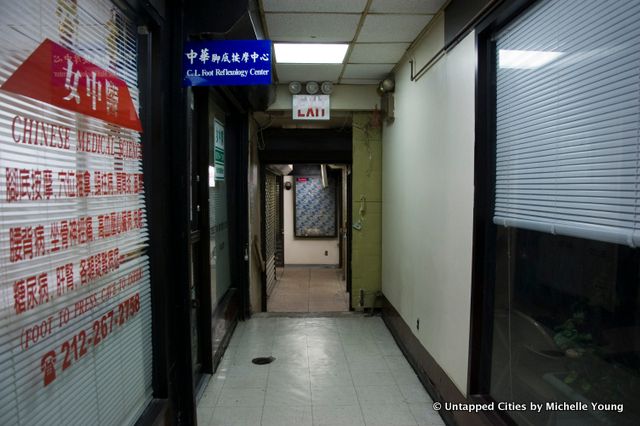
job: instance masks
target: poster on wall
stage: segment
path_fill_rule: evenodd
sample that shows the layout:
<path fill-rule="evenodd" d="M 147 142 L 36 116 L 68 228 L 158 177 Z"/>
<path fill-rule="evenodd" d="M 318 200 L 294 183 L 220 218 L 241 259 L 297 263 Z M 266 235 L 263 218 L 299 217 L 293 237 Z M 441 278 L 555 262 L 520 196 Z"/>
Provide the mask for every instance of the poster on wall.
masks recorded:
<path fill-rule="evenodd" d="M 133 424 L 151 400 L 151 324 L 147 230 L 142 166 L 141 125 L 138 114 L 137 55 L 135 28 L 113 3 L 94 0 L 45 0 L 26 10 L 19 2 L 4 5 L 0 41 L 0 378 L 0 424 Z M 50 16 L 52 22 L 40 22 L 42 16 Z"/>
<path fill-rule="evenodd" d="M 323 189 L 321 177 L 296 177 L 294 188 L 295 195 L 294 202 L 294 221 L 295 237 L 300 238 L 333 238 L 337 236 L 337 224 L 336 187 L 334 179 L 329 176 L 329 183 L 327 187 Z"/>

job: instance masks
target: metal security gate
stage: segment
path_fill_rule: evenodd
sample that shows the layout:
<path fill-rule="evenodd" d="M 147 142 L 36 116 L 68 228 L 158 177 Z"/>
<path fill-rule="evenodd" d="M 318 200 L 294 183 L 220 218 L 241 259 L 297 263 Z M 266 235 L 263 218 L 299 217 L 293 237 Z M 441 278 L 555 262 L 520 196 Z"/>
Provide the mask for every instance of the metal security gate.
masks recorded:
<path fill-rule="evenodd" d="M 275 265 L 280 268 L 284 267 L 284 213 L 283 209 L 284 205 L 283 198 L 283 185 L 284 181 L 282 176 L 277 176 L 277 189 L 276 200 L 277 204 L 276 211 L 276 218 L 275 257 Z"/>
<path fill-rule="evenodd" d="M 265 266 L 267 297 L 270 295 L 276 283 L 276 268 L 275 264 L 276 242 L 277 234 L 279 230 L 278 221 L 278 202 L 279 198 L 278 193 L 277 176 L 267 171 L 265 174 Z"/>
<path fill-rule="evenodd" d="M 3 2 L 0 18 L 0 424 L 36 425 L 71 424 L 124 425 L 135 423 L 152 398 L 152 356 L 149 264 L 146 251 L 148 237 L 142 169 L 141 126 L 138 114 L 137 47 L 135 27 L 112 2 L 97 0 L 45 0 L 37 2 Z"/>

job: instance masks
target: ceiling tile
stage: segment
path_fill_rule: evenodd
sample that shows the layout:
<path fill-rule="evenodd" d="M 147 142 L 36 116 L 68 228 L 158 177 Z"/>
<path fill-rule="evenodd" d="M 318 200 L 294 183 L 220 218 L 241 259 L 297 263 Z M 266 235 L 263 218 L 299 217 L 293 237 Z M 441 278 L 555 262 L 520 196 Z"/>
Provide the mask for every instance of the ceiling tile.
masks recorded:
<path fill-rule="evenodd" d="M 397 63 L 400 59 L 410 44 L 411 43 L 374 43 L 368 44 L 356 43 L 352 51 L 349 61 L 351 63 Z"/>
<path fill-rule="evenodd" d="M 433 15 L 368 15 L 360 32 L 357 42 L 412 42 L 424 28 L 431 19 Z"/>
<path fill-rule="evenodd" d="M 372 4 L 369 10 L 370 13 L 397 13 L 420 14 L 436 14 L 446 1 L 447 0 L 373 0 Z"/>
<path fill-rule="evenodd" d="M 350 42 L 353 38 L 361 15 L 333 14 L 297 14 L 267 13 L 266 18 L 267 26 L 270 38 L 275 41 L 306 42 Z"/>
<path fill-rule="evenodd" d="M 310 81 L 318 81 L 316 82 L 328 81 L 337 82 L 339 76 L 342 70 L 343 64 L 276 64 L 276 68 L 278 79 L 280 83 L 287 83 L 291 81 L 299 81 L 303 82 Z"/>
<path fill-rule="evenodd" d="M 263 0 L 264 12 L 302 12 L 345 13 L 362 13 L 368 0 L 325 0 L 321 1 L 313 0 Z"/>
<path fill-rule="evenodd" d="M 343 77 L 346 79 L 375 79 L 380 80 L 386 77 L 394 66 L 394 64 L 347 64 Z"/>
<path fill-rule="evenodd" d="M 376 86 L 380 83 L 380 79 L 348 79 L 342 78 L 340 84 L 355 84 L 372 85 L 376 85 Z"/>

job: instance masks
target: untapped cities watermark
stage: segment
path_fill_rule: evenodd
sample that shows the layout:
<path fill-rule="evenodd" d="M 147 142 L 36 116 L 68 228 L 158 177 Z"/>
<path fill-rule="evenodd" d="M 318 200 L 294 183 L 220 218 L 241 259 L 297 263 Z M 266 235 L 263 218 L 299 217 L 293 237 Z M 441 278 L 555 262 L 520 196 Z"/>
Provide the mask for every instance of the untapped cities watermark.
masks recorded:
<path fill-rule="evenodd" d="M 550 402 L 542 403 L 530 402 L 526 403 L 504 402 L 474 403 L 433 402 L 433 408 L 436 412 L 441 410 L 450 411 L 478 412 L 487 411 L 530 411 L 540 413 L 544 411 L 569 412 L 586 412 L 590 411 L 599 412 L 613 412 L 622 413 L 624 410 L 624 405 L 620 403 L 576 402 Z"/>

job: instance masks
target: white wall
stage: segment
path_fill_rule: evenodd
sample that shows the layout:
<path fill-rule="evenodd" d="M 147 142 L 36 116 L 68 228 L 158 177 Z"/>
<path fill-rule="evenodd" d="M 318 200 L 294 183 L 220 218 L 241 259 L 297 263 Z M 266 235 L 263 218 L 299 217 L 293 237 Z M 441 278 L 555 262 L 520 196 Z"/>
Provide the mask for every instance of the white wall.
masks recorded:
<path fill-rule="evenodd" d="M 475 37 L 473 32 L 417 82 L 411 82 L 409 64 L 403 63 L 396 74 L 395 107 L 395 122 L 383 129 L 383 165 L 382 288 L 385 295 L 398 311 L 422 344 L 466 396 L 470 324 L 470 312 L 474 159 L 474 119 Z M 417 67 L 425 63 L 444 43 L 444 26 L 442 20 L 435 24 L 415 52 Z M 416 318 L 420 318 L 420 330 L 416 329 Z"/>
<path fill-rule="evenodd" d="M 294 192 L 292 188 L 291 190 L 284 190 L 284 245 L 285 265 L 335 265 L 339 264 L 339 249 L 338 238 L 332 239 L 302 239 L 294 237 L 294 215 L 293 211 L 294 199 Z M 293 183 L 293 176 L 285 176 L 284 181 Z M 325 251 L 329 253 L 325 257 Z"/>

